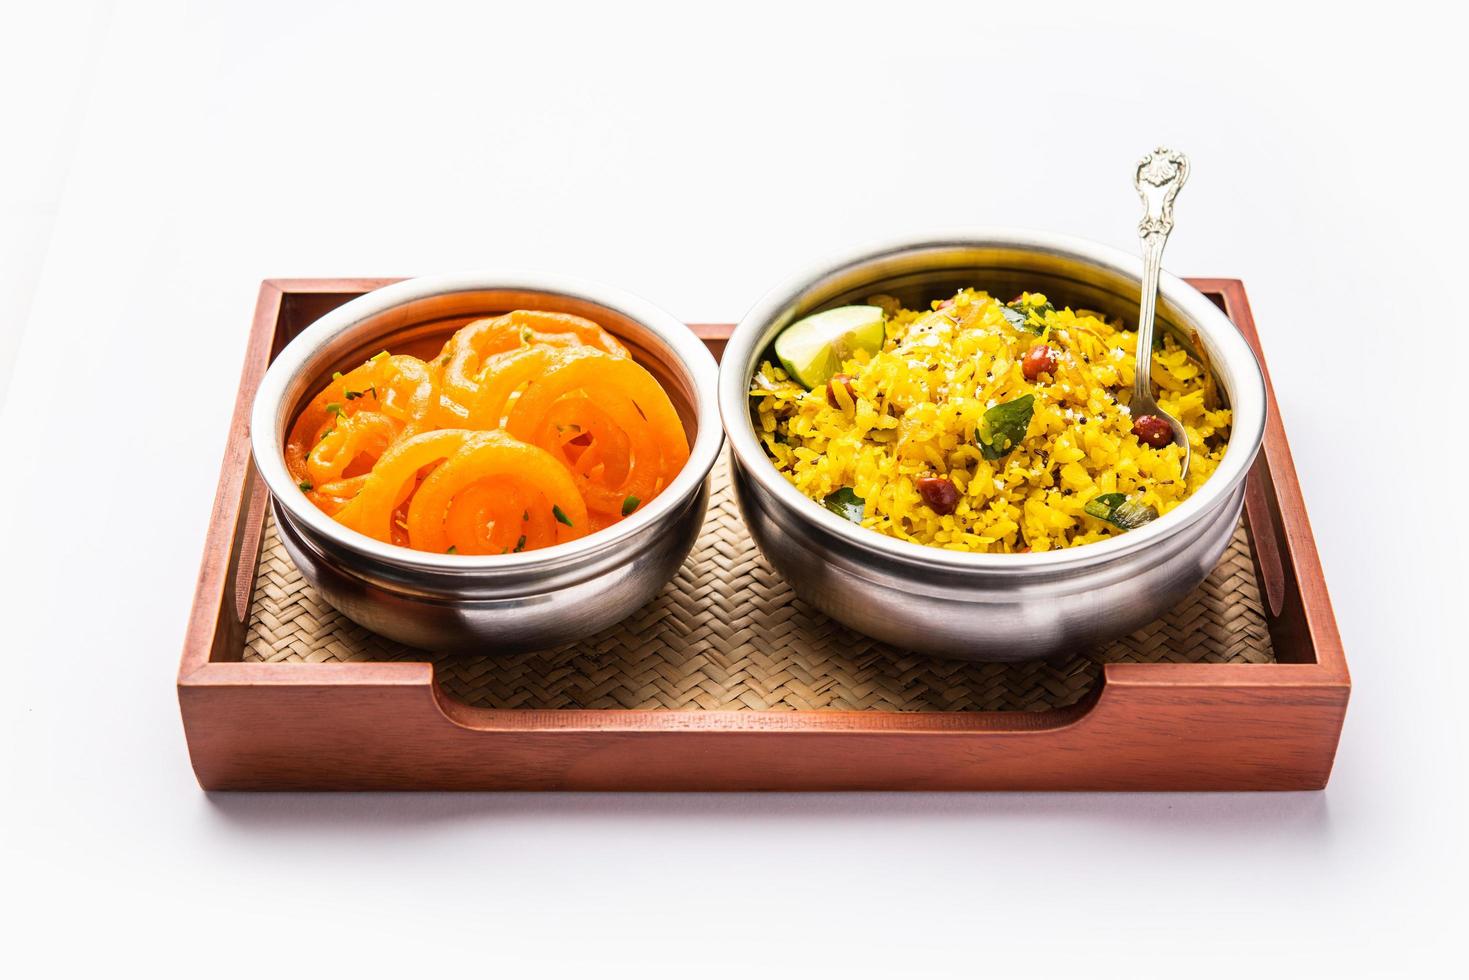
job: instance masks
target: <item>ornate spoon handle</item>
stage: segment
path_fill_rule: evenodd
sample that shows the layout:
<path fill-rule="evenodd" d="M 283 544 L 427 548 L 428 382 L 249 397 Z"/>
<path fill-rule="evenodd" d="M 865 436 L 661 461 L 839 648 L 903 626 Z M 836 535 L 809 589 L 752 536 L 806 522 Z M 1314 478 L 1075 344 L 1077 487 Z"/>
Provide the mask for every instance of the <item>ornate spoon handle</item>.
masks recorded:
<path fill-rule="evenodd" d="M 1173 226 L 1173 203 L 1188 176 L 1189 164 L 1185 154 L 1160 147 L 1140 161 L 1135 172 L 1135 185 L 1146 209 L 1139 226 L 1144 263 L 1140 313 L 1138 322 L 1135 389 L 1145 404 L 1152 404 L 1150 384 L 1152 342 L 1162 255 Z"/>

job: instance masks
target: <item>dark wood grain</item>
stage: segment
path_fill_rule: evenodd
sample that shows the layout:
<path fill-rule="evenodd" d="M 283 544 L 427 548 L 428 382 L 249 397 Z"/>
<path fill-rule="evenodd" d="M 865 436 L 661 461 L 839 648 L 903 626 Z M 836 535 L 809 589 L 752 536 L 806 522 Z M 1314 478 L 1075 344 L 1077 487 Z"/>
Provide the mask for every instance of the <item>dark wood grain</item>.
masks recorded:
<path fill-rule="evenodd" d="M 1350 690 L 1348 671 L 1273 390 L 1267 386 L 1269 416 L 1263 449 L 1247 487 L 1247 520 L 1266 597 L 1277 664 L 1106 664 L 1099 690 L 1079 705 L 1047 712 L 706 712 L 491 710 L 471 708 L 441 694 L 428 663 L 247 664 L 240 661 L 265 496 L 254 477 L 248 454 L 248 408 L 271 356 L 304 326 L 346 299 L 395 280 L 272 280 L 262 284 L 177 682 L 183 721 L 196 774 L 206 789 L 325 789 L 838 790 L 874 789 L 1279 790 L 1322 788 L 1329 777 Z M 1235 279 L 1190 280 L 1223 307 L 1256 350 L 1261 350 L 1242 284 Z M 698 323 L 692 327 L 718 355 L 731 325 Z"/>

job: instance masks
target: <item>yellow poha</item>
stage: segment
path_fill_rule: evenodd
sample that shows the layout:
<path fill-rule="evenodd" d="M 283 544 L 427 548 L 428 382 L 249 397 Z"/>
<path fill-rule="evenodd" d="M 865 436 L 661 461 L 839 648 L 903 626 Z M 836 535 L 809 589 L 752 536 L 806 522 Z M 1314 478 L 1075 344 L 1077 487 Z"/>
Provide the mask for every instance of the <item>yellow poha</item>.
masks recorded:
<path fill-rule="evenodd" d="M 1210 478 L 1225 450 L 1231 417 L 1206 369 L 1166 333 L 1154 352 L 1152 375 L 1160 407 L 1183 424 L 1193 453 L 1189 473 L 1182 477 L 1182 448 L 1170 444 L 1157 449 L 1137 437 L 1128 404 L 1132 392 L 1136 333 L 1093 312 L 1054 309 L 1043 294 L 1027 293 L 1008 305 L 972 288 L 925 310 L 904 309 L 889 296 L 871 298 L 887 311 L 886 340 L 877 354 L 856 350 L 829 384 L 807 391 L 775 363 L 763 362 L 752 380 L 752 411 L 757 434 L 774 465 L 800 492 L 873 530 L 905 540 L 964 552 L 1038 552 L 1102 541 L 1125 531 L 1102 517 L 1118 499 L 1164 515 Z M 1012 440 L 1004 438 L 1004 417 L 1009 410 L 1015 424 Z"/>

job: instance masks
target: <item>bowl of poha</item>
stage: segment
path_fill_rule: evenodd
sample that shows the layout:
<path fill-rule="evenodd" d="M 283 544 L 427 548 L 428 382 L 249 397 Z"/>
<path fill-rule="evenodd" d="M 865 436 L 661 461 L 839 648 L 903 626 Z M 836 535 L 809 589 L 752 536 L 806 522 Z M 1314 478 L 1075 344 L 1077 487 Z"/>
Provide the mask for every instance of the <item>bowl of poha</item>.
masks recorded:
<path fill-rule="evenodd" d="M 1184 423 L 1193 456 L 1185 475 L 1182 450 L 1130 409 L 1141 260 L 1071 236 L 1001 229 L 893 241 L 831 261 L 794 277 L 765 296 L 735 329 L 722 360 L 719 397 L 741 510 L 761 551 L 805 599 L 847 626 L 901 647 L 974 660 L 1031 660 L 1114 638 L 1155 618 L 1203 581 L 1226 547 L 1240 517 L 1245 479 L 1263 438 L 1266 396 L 1259 364 L 1238 330 L 1207 298 L 1177 277 L 1163 275 L 1151 374 L 1161 408 Z"/>

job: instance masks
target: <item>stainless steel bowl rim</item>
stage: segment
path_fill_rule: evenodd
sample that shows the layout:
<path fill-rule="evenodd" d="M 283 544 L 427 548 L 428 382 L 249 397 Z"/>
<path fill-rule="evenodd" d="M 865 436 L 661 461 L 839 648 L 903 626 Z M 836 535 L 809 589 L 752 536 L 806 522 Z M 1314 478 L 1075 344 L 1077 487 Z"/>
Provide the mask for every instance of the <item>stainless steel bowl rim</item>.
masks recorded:
<path fill-rule="evenodd" d="M 1022 577 L 1090 568 L 1137 554 L 1205 519 L 1245 478 L 1263 440 L 1266 401 L 1264 376 L 1254 353 L 1237 328 L 1207 297 L 1178 277 L 1164 271 L 1160 284 L 1162 300 L 1196 323 L 1208 341 L 1214 368 L 1237 382 L 1230 392 L 1233 415 L 1230 440 L 1220 465 L 1199 490 L 1155 522 L 1105 541 L 1040 553 L 1010 554 L 968 553 L 904 541 L 847 521 L 801 493 L 777 471 L 756 437 L 749 409 L 749 386 L 755 356 L 769 341 L 765 331 L 780 317 L 789 315 L 801 296 L 828 279 L 884 259 L 946 249 L 1007 246 L 1072 258 L 1141 282 L 1142 258 L 1076 236 L 999 226 L 980 226 L 944 230 L 883 240 L 839 253 L 792 275 L 760 298 L 736 327 L 725 348 L 719 380 L 719 405 L 732 453 L 748 477 L 790 511 L 847 544 L 887 558 L 924 567 L 1000 571 Z"/>
<path fill-rule="evenodd" d="M 613 286 L 565 275 L 517 270 L 488 270 L 420 277 L 385 286 L 355 298 L 317 320 L 291 341 L 272 362 L 256 393 L 251 412 L 251 444 L 256 467 L 275 500 L 292 521 L 366 559 L 394 567 L 455 576 L 502 574 L 517 578 L 577 566 L 615 550 L 650 526 L 661 522 L 690 499 L 707 477 L 724 443 L 715 394 L 718 367 L 706 346 L 684 323 L 645 299 Z M 404 304 L 434 296 L 484 291 L 540 292 L 560 295 L 609 308 L 648 328 L 672 349 L 689 377 L 698 431 L 690 448 L 690 458 L 671 483 L 644 506 L 617 523 L 572 542 L 518 554 L 483 556 L 436 554 L 382 542 L 343 526 L 310 503 L 285 466 L 282 403 L 291 385 L 317 351 L 334 338 L 368 320 Z"/>

